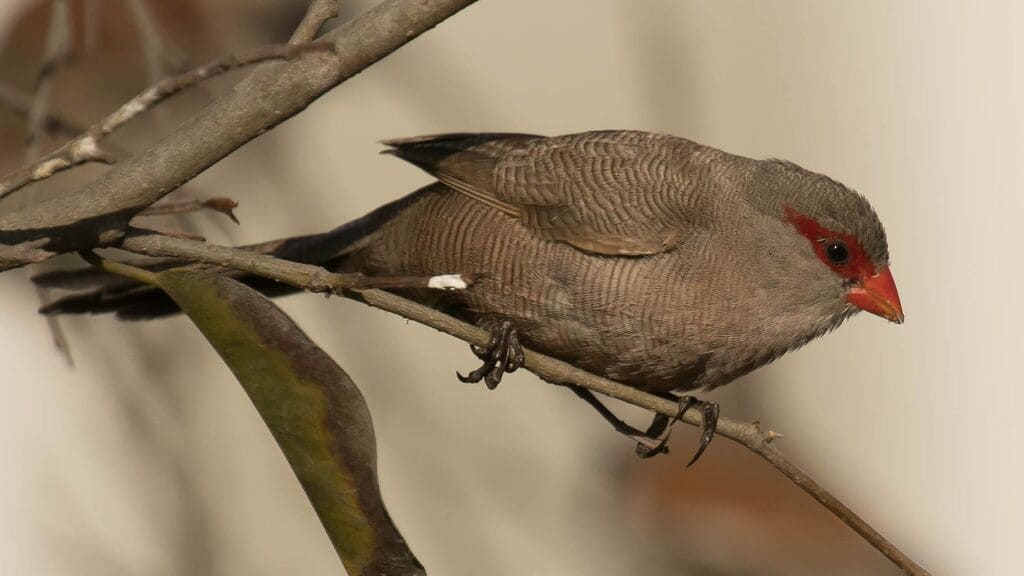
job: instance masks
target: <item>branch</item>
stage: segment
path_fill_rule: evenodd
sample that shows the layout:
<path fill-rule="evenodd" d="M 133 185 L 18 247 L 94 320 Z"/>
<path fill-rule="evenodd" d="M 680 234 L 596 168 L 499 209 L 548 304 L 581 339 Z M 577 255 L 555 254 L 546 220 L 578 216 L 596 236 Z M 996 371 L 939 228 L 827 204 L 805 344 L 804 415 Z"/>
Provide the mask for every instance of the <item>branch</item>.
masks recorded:
<path fill-rule="evenodd" d="M 245 271 L 291 285 L 310 292 L 332 294 L 342 294 L 347 290 L 418 288 L 465 289 L 472 285 L 476 279 L 471 276 L 454 274 L 437 276 L 367 276 L 356 273 L 332 273 L 321 267 L 288 261 L 264 254 L 182 238 L 151 234 L 140 234 L 133 231 L 121 244 L 121 248 L 142 255 L 185 259 L 189 261 L 232 268 Z"/>
<path fill-rule="evenodd" d="M 101 1 L 99 0 L 84 0 L 82 7 L 82 43 L 85 51 L 90 52 L 94 51 L 98 43 Z"/>
<path fill-rule="evenodd" d="M 55 255 L 54 253 L 41 249 L 48 242 L 44 239 L 24 242 L 13 246 L 5 245 L 0 245 L 0 269 L 6 266 L 10 263 L 14 263 L 14 267 L 30 263 L 36 263 L 44 261 Z"/>
<path fill-rule="evenodd" d="M 360 289 L 346 279 L 357 275 L 331 273 L 318 266 L 300 264 L 236 249 L 180 239 L 152 236 L 130 236 L 120 245 L 125 250 L 151 256 L 171 257 L 230 267 L 285 282 L 295 287 L 316 292 L 340 292 L 344 296 L 423 324 L 478 346 L 486 345 L 490 337 L 487 331 L 458 320 L 439 311 L 379 289 Z M 764 430 L 756 423 L 742 423 L 722 417 L 718 419 L 717 433 L 744 446 L 761 457 L 839 518 L 906 573 L 913 575 L 928 575 L 927 571 L 908 557 L 865 521 L 784 456 L 772 443 L 779 434 Z M 549 383 L 578 386 L 669 417 L 675 417 L 679 409 L 676 403 L 598 376 L 551 357 L 525 349 L 526 368 Z M 687 412 L 681 420 L 698 428 L 703 422 L 695 412 Z"/>
<path fill-rule="evenodd" d="M 313 0 L 302 20 L 294 32 L 289 40 L 290 44 L 309 42 L 313 40 L 323 26 L 325 22 L 339 15 L 339 5 L 342 0 Z"/>
<path fill-rule="evenodd" d="M 272 45 L 217 60 L 182 74 L 165 79 L 148 88 L 121 106 L 113 113 L 78 136 L 51 153 L 7 176 L 0 183 L 0 198 L 5 197 L 31 183 L 48 178 L 57 173 L 88 162 L 113 163 L 113 157 L 100 147 L 100 142 L 113 131 L 170 97 L 200 82 L 235 69 L 270 60 L 290 59 L 309 52 L 333 50 L 333 46 L 329 44 L 314 43 L 310 44 Z"/>
<path fill-rule="evenodd" d="M 28 135 L 26 155 L 30 161 L 39 155 L 40 140 L 48 121 L 50 102 L 54 76 L 59 68 L 71 56 L 71 34 L 70 9 L 67 0 L 52 0 L 51 4 L 45 51 L 36 80 L 35 92 L 27 114 Z"/>
<path fill-rule="evenodd" d="M 239 205 L 233 199 L 225 197 L 214 197 L 203 200 L 196 198 L 174 201 L 164 201 L 156 203 L 139 212 L 136 216 L 158 216 L 183 214 L 207 210 L 211 210 L 223 214 L 236 224 L 240 223 L 233 210 Z"/>
<path fill-rule="evenodd" d="M 69 2 L 65 0 L 52 0 L 44 54 L 37 73 L 35 89 L 26 116 L 27 137 L 23 160 L 25 164 L 35 162 L 41 154 L 43 138 L 49 121 L 54 80 L 59 69 L 69 61 L 72 53 L 72 29 Z M 52 318 L 46 320 L 55 346 L 69 365 L 73 365 L 73 360 L 65 334 L 59 320 Z M 48 252 L 34 248 L 18 254 L 37 262 Z M 45 289 L 37 287 L 36 292 L 40 302 L 46 301 L 48 297 Z M 31 246 L 39 246 L 37 238 L 27 244 Z M 22 205 L 27 202 L 29 198 L 21 198 Z"/>
<path fill-rule="evenodd" d="M 95 180 L 72 194 L 67 194 L 0 216 L 0 243 L 9 245 L 48 237 L 47 250 L 58 253 L 88 249 L 113 244 L 121 239 L 132 217 L 252 139 L 301 111 L 325 92 L 358 73 L 470 4 L 476 0 L 384 0 L 375 7 L 326 34 L 322 39 L 334 43 L 335 53 L 305 57 L 261 67 L 180 127 L 147 150 L 119 163 Z M 5 262 L 0 270 L 13 267 Z"/>

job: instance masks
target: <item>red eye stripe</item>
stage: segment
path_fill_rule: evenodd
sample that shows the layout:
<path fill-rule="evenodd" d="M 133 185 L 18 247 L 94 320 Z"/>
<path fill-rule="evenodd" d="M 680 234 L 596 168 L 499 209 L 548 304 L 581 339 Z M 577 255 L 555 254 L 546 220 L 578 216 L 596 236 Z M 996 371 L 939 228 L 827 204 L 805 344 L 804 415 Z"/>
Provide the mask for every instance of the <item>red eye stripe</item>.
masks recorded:
<path fill-rule="evenodd" d="M 786 217 L 802 235 L 810 241 L 818 258 L 840 276 L 847 279 L 862 279 L 871 277 L 876 274 L 876 267 L 864 250 L 856 236 L 849 234 L 833 231 L 821 225 L 818 221 L 797 212 L 786 205 L 785 210 Z M 829 259 L 826 252 L 826 246 L 830 240 L 842 240 L 847 246 L 849 258 L 845 264 L 836 264 Z"/>

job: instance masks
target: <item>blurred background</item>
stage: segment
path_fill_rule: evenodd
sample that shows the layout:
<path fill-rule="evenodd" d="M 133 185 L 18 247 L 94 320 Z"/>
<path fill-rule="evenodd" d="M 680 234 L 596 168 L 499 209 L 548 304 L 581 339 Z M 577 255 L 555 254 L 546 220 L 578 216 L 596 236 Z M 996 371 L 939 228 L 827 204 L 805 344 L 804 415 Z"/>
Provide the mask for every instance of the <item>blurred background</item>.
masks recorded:
<path fill-rule="evenodd" d="M 601 128 L 633 128 L 672 133 L 745 156 L 785 158 L 834 177 L 867 195 L 887 225 L 894 272 L 908 319 L 899 327 L 867 315 L 713 395 L 728 417 L 753 420 L 784 434 L 780 448 L 902 549 L 936 574 L 1017 574 L 1024 526 L 1020 354 L 1019 258 L 1024 142 L 1024 4 L 926 0 L 900 2 L 543 0 L 481 0 L 199 176 L 178 194 L 233 197 L 242 226 L 205 213 L 161 225 L 200 232 L 214 242 L 243 243 L 329 229 L 429 181 L 415 168 L 379 154 L 379 139 L 447 131 L 516 131 L 554 134 Z M 354 378 L 367 398 L 377 430 L 382 490 L 396 523 L 431 574 L 444 575 L 795 575 L 894 574 L 886 560 L 767 465 L 725 439 L 718 439 L 695 468 L 682 468 L 697 441 L 694 429 L 678 426 L 669 456 L 645 461 L 573 394 L 517 372 L 495 392 L 457 382 L 453 373 L 477 362 L 463 343 L 356 303 L 301 294 L 279 302 Z M 283 457 L 233 377 L 186 319 L 122 324 L 107 316 L 62 319 L 75 366 L 56 352 L 25 270 L 0 274 L 0 365 L 5 366 L 0 417 L 0 574 L 337 574 L 343 570 Z M 286 39 L 306 8 L 304 1 L 72 0 L 72 57 L 53 77 L 51 110 L 73 125 L 89 125 L 159 77 L 229 52 Z M 0 1 L 0 83 L 8 96 L 0 107 L 0 170 L 21 166 L 25 152 L 24 96 L 33 90 L 48 27 L 49 2 Z M 238 79 L 240 72 L 184 94 L 130 125 L 111 140 L 123 156 L 149 145 Z M 86 165 L 0 203 L 0 211 L 52 194 L 69 192 L 104 169 Z M 374 4 L 365 0 L 343 2 L 345 19 Z M 59 130 L 42 141 L 43 151 L 61 143 Z M 640 423 L 644 413 L 614 406 Z"/>

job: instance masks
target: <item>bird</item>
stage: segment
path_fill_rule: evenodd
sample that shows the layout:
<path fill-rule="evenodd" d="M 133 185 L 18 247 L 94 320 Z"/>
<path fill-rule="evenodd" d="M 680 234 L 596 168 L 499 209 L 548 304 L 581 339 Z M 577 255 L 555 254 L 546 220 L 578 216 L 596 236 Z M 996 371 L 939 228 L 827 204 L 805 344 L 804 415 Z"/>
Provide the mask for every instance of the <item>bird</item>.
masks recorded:
<path fill-rule="evenodd" d="M 368 275 L 435 275 L 454 272 L 478 278 L 466 291 L 406 290 L 406 295 L 489 329 L 493 335 L 489 345 L 472 347 L 484 365 L 459 379 L 496 387 L 504 374 L 523 365 L 522 346 L 559 358 L 591 372 L 646 392 L 676 399 L 682 413 L 696 406 L 705 423 L 694 463 L 713 438 L 719 407 L 688 393 L 720 387 L 834 329 L 859 310 L 899 323 L 905 318 L 890 266 L 887 238 L 879 217 L 864 196 L 831 178 L 778 159 L 754 160 L 671 135 L 630 130 L 601 130 L 554 136 L 512 133 L 455 133 L 386 140 L 384 151 L 423 170 L 437 181 L 334 231 L 273 245 L 274 255 Z M 151 291 L 121 284 L 107 292 L 68 296 L 44 308 L 47 313 L 120 310 L 123 316 L 143 317 L 173 311 L 173 304 Z M 665 451 L 666 430 L 674 421 L 659 416 L 645 432 L 623 424 L 587 392 L 574 390 L 638 443 L 638 452 L 644 457 Z"/>

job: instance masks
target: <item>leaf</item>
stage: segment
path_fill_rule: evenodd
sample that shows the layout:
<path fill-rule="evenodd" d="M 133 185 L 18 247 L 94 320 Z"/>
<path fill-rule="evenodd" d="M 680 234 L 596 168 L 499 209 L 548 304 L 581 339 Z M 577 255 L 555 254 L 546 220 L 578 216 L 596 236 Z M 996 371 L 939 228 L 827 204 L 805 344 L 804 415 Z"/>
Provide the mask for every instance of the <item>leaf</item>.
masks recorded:
<path fill-rule="evenodd" d="M 376 471 L 376 448 L 371 416 L 360 392 L 349 376 L 270 300 L 235 280 L 207 272 L 174 269 L 144 276 L 167 292 L 202 332 L 236 376 L 277 441 L 305 491 L 350 576 L 426 574 L 393 524 L 381 500 Z"/>

